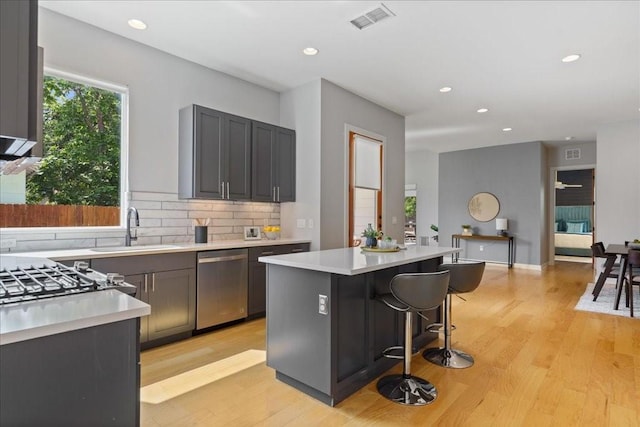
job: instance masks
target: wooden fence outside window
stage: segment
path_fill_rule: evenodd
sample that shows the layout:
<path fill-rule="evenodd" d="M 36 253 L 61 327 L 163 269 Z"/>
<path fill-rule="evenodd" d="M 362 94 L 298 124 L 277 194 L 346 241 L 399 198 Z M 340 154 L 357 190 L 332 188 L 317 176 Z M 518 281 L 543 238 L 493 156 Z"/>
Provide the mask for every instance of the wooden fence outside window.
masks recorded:
<path fill-rule="evenodd" d="M 102 206 L 68 205 L 42 205 L 20 204 L 0 204 L 0 228 L 21 227 L 76 227 L 99 226 L 116 226 L 120 225 L 120 207 Z"/>

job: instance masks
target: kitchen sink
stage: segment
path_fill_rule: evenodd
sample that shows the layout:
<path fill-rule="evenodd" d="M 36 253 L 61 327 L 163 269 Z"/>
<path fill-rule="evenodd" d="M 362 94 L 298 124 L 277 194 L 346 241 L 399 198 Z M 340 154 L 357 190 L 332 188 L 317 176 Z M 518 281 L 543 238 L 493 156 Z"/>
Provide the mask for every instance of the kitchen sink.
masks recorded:
<path fill-rule="evenodd" d="M 102 247 L 90 248 L 91 251 L 96 252 L 131 252 L 149 250 L 172 249 L 180 248 L 180 246 L 174 245 L 141 245 L 139 246 L 128 246 L 106 247 Z"/>

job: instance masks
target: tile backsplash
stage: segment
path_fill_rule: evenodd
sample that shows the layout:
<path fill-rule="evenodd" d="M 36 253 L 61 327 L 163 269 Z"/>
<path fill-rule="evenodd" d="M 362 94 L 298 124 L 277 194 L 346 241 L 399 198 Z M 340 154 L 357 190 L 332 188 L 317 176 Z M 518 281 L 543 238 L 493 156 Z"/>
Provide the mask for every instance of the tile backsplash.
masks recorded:
<path fill-rule="evenodd" d="M 139 211 L 140 227 L 132 227 L 137 233 L 138 238 L 132 245 L 184 243 L 194 243 L 194 228 L 197 220 L 208 221 L 208 241 L 243 239 L 244 226 L 280 225 L 280 205 L 276 203 L 198 200 L 181 200 L 173 193 L 132 192 L 129 196 L 128 206 L 133 206 Z M 67 228 L 61 229 L 49 228 L 17 229 L 6 228 L 1 231 L 1 239 L 16 239 L 16 247 L 1 250 L 2 253 L 14 253 L 30 251 L 83 248 L 107 246 L 124 246 L 125 229 L 118 227 L 92 227 L 90 228 Z"/>

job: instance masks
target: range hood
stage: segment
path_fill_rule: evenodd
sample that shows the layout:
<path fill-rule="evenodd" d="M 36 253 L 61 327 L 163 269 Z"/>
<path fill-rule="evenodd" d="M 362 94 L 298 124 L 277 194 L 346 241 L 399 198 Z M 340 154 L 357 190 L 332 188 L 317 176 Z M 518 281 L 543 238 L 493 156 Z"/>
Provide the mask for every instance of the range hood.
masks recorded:
<path fill-rule="evenodd" d="M 0 155 L 21 157 L 27 154 L 33 147 L 38 141 L 32 141 L 20 138 L 14 138 L 0 137 Z"/>

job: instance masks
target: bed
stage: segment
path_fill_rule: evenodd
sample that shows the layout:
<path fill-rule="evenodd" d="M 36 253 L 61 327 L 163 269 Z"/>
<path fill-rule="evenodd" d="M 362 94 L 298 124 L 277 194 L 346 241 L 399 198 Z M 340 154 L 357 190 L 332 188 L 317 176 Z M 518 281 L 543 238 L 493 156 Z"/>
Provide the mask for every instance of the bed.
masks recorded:
<path fill-rule="evenodd" d="M 555 255 L 577 256 L 590 257 L 591 253 L 590 245 L 593 243 L 591 217 L 592 219 L 592 206 L 587 205 L 585 206 L 557 206 L 555 209 Z"/>

